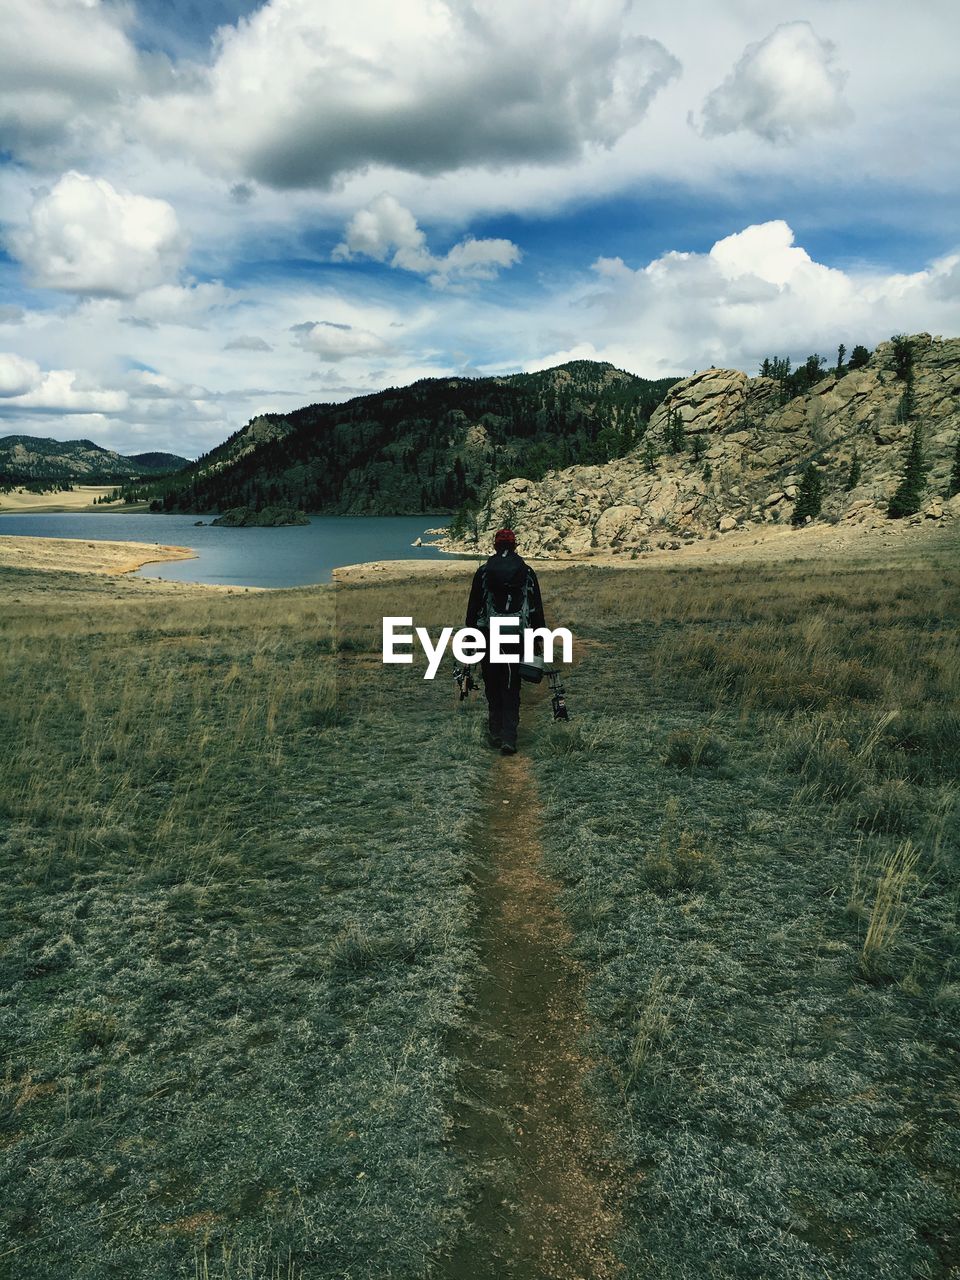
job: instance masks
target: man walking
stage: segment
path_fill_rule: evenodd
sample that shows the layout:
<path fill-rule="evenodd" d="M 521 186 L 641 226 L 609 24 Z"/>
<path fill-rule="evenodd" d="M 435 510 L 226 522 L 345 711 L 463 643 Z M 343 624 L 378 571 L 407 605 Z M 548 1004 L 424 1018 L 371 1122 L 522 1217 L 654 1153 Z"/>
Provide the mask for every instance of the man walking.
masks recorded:
<path fill-rule="evenodd" d="M 467 609 L 466 626 L 488 631 L 490 612 L 500 614 L 519 613 L 524 615 L 523 626 L 546 627 L 540 590 L 536 574 L 516 552 L 516 535 L 509 529 L 501 529 L 495 534 L 493 555 L 477 571 L 473 580 Z M 488 650 L 480 663 L 488 707 L 488 725 L 491 744 L 505 755 L 515 754 L 520 710 L 520 674 L 516 663 L 491 663 Z"/>

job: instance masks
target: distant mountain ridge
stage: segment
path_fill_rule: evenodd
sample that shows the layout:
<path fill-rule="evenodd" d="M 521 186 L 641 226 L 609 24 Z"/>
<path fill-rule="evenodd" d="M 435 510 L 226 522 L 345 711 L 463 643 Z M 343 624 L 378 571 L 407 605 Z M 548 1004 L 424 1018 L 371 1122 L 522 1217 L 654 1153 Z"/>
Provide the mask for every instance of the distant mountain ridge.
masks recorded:
<path fill-rule="evenodd" d="M 0 484 L 35 483 L 120 483 L 148 475 L 164 474 L 187 465 L 189 460 L 173 454 L 157 452 L 126 456 L 99 446 L 87 439 L 65 441 L 21 435 L 12 435 L 0 438 Z"/>
<path fill-rule="evenodd" d="M 125 487 L 126 498 L 149 498 L 155 510 L 205 511 L 242 506 L 290 505 L 308 511 L 347 514 L 405 514 L 454 512 L 465 503 L 482 501 L 498 480 L 519 475 L 537 479 L 552 467 L 603 462 L 627 452 L 641 437 L 648 419 L 676 378 L 648 380 L 600 362 L 575 361 L 542 372 L 473 379 L 454 377 L 428 379 L 336 404 L 315 404 L 285 415 L 263 414 L 165 483 Z"/>

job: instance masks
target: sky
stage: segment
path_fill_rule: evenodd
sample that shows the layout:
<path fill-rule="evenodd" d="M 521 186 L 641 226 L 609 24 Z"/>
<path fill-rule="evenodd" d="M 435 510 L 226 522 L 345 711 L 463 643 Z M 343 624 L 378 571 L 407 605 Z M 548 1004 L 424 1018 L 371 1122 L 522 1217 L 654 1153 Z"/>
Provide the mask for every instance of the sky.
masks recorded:
<path fill-rule="evenodd" d="M 960 19 L 955 0 L 796 0 L 643 0 L 111 0 L 0 0 L 0 433 L 87 439 L 122 452 L 164 449 L 195 458 L 262 412 L 284 412 L 434 376 L 475 376 L 541 369 L 574 358 L 606 360 L 642 376 L 685 375 L 713 364 L 756 371 L 764 356 L 826 355 L 909 331 L 960 336 L 960 140 L 956 64 Z"/>

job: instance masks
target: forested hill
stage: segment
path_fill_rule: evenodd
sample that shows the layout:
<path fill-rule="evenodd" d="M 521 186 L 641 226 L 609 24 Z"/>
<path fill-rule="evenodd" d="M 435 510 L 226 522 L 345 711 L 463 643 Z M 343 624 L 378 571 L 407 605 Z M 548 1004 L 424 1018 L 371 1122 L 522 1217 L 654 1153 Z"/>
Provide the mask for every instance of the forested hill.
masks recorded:
<path fill-rule="evenodd" d="M 261 415 L 191 466 L 159 483 L 126 488 L 125 497 L 148 498 L 156 510 L 207 511 L 249 505 L 288 504 L 313 512 L 391 514 L 451 512 L 485 496 L 496 482 L 517 476 L 537 480 L 549 469 L 577 463 L 599 463 L 624 454 L 637 444 L 652 413 L 676 379 L 646 380 L 600 362 L 578 361 L 537 373 L 475 379 L 453 378 L 429 379 L 337 404 L 315 404 L 286 415 Z"/>
<path fill-rule="evenodd" d="M 23 484 L 38 485 L 116 483 L 172 471 L 187 464 L 188 460 L 177 455 L 162 453 L 148 453 L 126 456 L 104 448 L 87 439 L 65 441 L 22 435 L 12 435 L 0 438 L 0 486 L 9 487 Z"/>

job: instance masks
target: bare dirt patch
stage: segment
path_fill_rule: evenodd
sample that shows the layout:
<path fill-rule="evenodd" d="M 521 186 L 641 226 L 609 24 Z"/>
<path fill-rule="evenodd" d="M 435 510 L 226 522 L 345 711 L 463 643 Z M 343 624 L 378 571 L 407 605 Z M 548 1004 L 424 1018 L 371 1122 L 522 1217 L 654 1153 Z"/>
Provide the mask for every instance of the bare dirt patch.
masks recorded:
<path fill-rule="evenodd" d="M 558 887 L 544 871 L 539 833 L 539 800 L 529 761 L 522 756 L 494 761 L 486 808 L 478 817 L 475 834 L 480 956 L 484 967 L 469 1027 L 456 1051 L 464 1058 L 456 1114 L 456 1143 L 466 1161 L 483 1169 L 483 1188 L 472 1206 L 467 1229 L 438 1273 L 451 1278 L 494 1279 L 606 1280 L 623 1274 L 609 1243 L 618 1227 L 623 1175 L 608 1156 L 584 1086 L 590 1065 L 580 1046 L 586 1030 L 583 997 L 584 975 L 569 953 L 570 934 L 557 903 Z"/>

